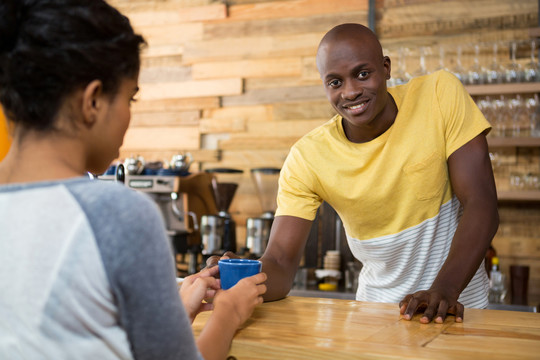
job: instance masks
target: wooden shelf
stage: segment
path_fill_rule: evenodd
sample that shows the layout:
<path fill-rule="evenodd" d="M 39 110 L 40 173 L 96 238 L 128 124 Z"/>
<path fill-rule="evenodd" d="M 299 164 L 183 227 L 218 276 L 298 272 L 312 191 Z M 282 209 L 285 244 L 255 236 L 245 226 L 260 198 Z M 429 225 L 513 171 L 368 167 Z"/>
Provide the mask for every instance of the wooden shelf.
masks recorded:
<path fill-rule="evenodd" d="M 478 85 L 466 85 L 465 87 L 469 94 L 473 96 L 480 95 L 491 95 L 510 94 L 531 93 L 535 93 L 540 92 L 540 82 L 533 82 L 531 83 L 514 83 L 500 84 Z"/>
<path fill-rule="evenodd" d="M 488 146 L 493 147 L 540 147 L 540 137 L 489 137 L 489 135 L 487 139 L 488 143 Z"/>
<path fill-rule="evenodd" d="M 530 190 L 517 190 L 515 191 L 498 191 L 498 200 L 501 201 L 540 201 L 540 191 Z"/>

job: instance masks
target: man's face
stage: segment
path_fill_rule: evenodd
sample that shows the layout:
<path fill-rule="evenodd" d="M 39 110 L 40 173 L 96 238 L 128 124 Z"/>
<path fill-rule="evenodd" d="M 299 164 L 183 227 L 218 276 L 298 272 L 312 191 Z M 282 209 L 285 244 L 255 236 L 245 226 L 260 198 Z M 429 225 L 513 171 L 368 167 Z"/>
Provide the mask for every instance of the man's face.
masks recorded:
<path fill-rule="evenodd" d="M 386 81 L 389 77 L 390 71 L 390 61 L 387 57 L 383 57 L 380 50 L 374 42 L 363 38 L 350 36 L 328 41 L 320 47 L 318 55 L 318 67 L 327 97 L 334 108 L 353 129 L 371 128 L 376 127 L 388 100 Z"/>

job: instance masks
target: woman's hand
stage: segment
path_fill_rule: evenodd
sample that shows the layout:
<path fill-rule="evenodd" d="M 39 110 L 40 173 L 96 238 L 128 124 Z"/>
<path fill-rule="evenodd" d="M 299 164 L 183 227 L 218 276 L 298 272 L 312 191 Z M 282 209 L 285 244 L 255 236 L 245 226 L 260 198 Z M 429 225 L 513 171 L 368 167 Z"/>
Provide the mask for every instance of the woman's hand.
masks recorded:
<path fill-rule="evenodd" d="M 228 290 L 220 290 L 216 295 L 213 302 L 215 309 L 220 312 L 224 311 L 228 314 L 229 320 L 234 323 L 238 327 L 244 323 L 251 315 L 256 305 L 263 303 L 263 299 L 262 295 L 266 292 L 266 286 L 264 283 L 267 278 L 266 274 L 261 272 L 255 275 L 241 279 L 238 283 Z"/>
<path fill-rule="evenodd" d="M 191 321 L 192 322 L 199 313 L 203 311 L 208 311 L 213 309 L 213 304 L 210 302 L 220 288 L 220 281 L 215 278 L 220 269 L 216 266 L 210 268 L 206 268 L 198 273 L 186 277 L 180 286 L 180 290 L 179 291 L 182 302 Z"/>

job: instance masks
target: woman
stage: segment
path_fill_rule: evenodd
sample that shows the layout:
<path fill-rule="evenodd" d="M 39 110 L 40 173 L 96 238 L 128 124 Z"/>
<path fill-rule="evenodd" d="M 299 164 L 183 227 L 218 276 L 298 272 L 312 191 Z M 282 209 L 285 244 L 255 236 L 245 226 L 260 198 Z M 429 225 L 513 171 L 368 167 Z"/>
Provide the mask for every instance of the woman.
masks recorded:
<path fill-rule="evenodd" d="M 0 358 L 38 358 L 65 359 L 80 358 L 113 359 L 225 358 L 236 329 L 248 318 L 266 290 L 264 273 L 245 279 L 228 291 L 219 290 L 216 267 L 186 278 L 179 294 L 176 285 L 173 260 L 162 220 L 154 203 L 147 197 L 116 184 L 89 180 L 85 173 L 103 173 L 117 155 L 130 119 L 130 104 L 137 90 L 142 37 L 134 33 L 128 19 L 102 0 L 4 0 L 0 7 L 0 100 L 7 118 L 14 124 L 11 147 L 0 168 Z M 213 308 L 213 312 L 196 342 L 193 337 L 190 323 L 199 312 Z M 201 302 L 212 297 L 213 302 Z"/>

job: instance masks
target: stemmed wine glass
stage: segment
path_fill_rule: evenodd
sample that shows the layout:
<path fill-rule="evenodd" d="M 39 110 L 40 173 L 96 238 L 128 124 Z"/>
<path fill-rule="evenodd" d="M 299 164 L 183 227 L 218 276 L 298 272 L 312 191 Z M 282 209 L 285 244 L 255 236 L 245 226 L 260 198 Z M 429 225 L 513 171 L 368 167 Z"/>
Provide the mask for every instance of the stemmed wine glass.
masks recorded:
<path fill-rule="evenodd" d="M 483 77 L 484 71 L 480 63 L 479 57 L 480 55 L 480 47 L 477 43 L 474 47 L 474 54 L 473 63 L 467 72 L 466 77 L 466 83 L 472 85 L 477 85 L 485 83 Z"/>
<path fill-rule="evenodd" d="M 502 83 L 504 79 L 504 68 L 500 64 L 498 60 L 498 43 L 494 42 L 492 46 L 493 53 L 492 56 L 492 61 L 490 65 L 484 69 L 484 79 L 487 84 L 493 84 Z"/>
<path fill-rule="evenodd" d="M 493 103 L 490 97 L 491 96 L 482 96 L 477 99 L 476 103 L 479 109 L 487 120 L 491 123 L 493 124 L 495 119 L 495 115 L 493 111 Z"/>
<path fill-rule="evenodd" d="M 505 112 L 506 105 L 506 101 L 504 95 L 500 95 L 499 98 L 493 99 L 491 106 L 491 114 L 492 114 L 495 133 L 496 136 L 500 137 L 504 137 L 508 135 L 507 126 L 507 120 Z"/>
<path fill-rule="evenodd" d="M 534 137 L 540 137 L 540 104 L 538 94 L 534 94 L 525 100 L 525 104 L 524 108 L 525 108 L 526 117 L 529 121 L 530 125 L 530 135 Z"/>
<path fill-rule="evenodd" d="M 394 84 L 397 85 L 405 84 L 406 83 L 411 79 L 411 75 L 407 72 L 406 68 L 405 59 L 406 53 L 408 53 L 408 49 L 402 47 L 398 49 L 398 63 L 397 70 L 394 74 Z"/>
<path fill-rule="evenodd" d="M 524 124 L 523 103 L 521 96 L 519 94 L 514 97 L 508 99 L 506 103 L 506 116 L 511 122 L 511 135 L 514 137 L 518 137 L 527 135 L 526 133 L 529 128 L 530 124 Z"/>
<path fill-rule="evenodd" d="M 531 47 L 530 60 L 525 66 L 523 70 L 524 77 L 524 81 L 531 82 L 540 81 L 539 65 L 535 58 L 536 45 L 536 41 L 534 38 L 531 42 Z"/>
<path fill-rule="evenodd" d="M 412 77 L 417 77 L 422 76 L 428 74 L 428 71 L 426 65 L 426 57 L 430 52 L 430 48 L 428 47 L 420 47 L 419 52 L 419 68 L 413 73 Z"/>
<path fill-rule="evenodd" d="M 465 83 L 465 76 L 464 76 L 466 72 L 462 65 L 461 59 L 462 55 L 462 49 L 461 45 L 457 45 L 456 60 L 456 66 L 450 70 L 462 83 Z"/>
<path fill-rule="evenodd" d="M 511 43 L 510 52 L 511 62 L 507 66 L 505 70 L 505 79 L 507 83 L 519 82 L 522 81 L 522 69 L 520 64 L 516 60 L 517 44 L 516 40 Z"/>
<path fill-rule="evenodd" d="M 445 65 L 445 48 L 441 45 L 439 45 L 439 54 L 438 67 L 434 70 L 438 71 L 439 70 L 443 70 L 450 71 Z"/>

